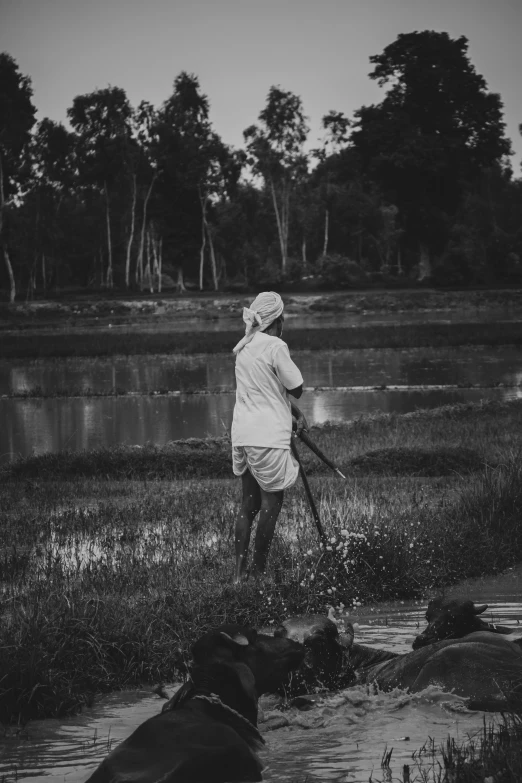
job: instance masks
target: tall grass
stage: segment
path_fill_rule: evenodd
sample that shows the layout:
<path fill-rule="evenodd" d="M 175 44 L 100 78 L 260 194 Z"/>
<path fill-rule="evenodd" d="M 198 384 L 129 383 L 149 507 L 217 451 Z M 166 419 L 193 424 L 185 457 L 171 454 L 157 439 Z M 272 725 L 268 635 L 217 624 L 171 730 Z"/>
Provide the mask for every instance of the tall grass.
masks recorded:
<path fill-rule="evenodd" d="M 519 783 L 522 779 L 522 721 L 518 715 L 505 715 L 502 722 L 496 725 L 484 720 L 482 731 L 464 741 L 458 742 L 450 735 L 442 745 L 437 746 L 433 739 L 429 739 L 420 750 L 413 753 L 413 764 L 403 765 L 402 775 L 393 775 L 393 750 L 384 754 L 381 765 L 384 776 L 378 779 L 371 776 L 369 780 L 375 783 L 387 783 L 392 780 L 404 783 Z"/>

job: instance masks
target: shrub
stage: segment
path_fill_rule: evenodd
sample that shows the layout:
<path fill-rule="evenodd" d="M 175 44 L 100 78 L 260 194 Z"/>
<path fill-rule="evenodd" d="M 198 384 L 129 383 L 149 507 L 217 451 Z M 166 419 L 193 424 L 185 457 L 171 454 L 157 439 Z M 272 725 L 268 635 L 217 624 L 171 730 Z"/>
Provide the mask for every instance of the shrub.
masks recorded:
<path fill-rule="evenodd" d="M 353 287 L 362 284 L 366 279 L 366 274 L 356 262 L 339 254 L 325 255 L 321 260 L 319 265 L 319 269 L 325 283 L 328 285 L 344 287 Z"/>

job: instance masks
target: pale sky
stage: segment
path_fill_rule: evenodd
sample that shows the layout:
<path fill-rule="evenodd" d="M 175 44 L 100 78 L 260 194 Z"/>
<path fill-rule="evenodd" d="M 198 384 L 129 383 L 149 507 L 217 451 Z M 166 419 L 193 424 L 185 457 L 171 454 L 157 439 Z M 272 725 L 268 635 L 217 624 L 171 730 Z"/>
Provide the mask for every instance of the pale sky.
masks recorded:
<path fill-rule="evenodd" d="M 158 106 L 171 94 L 175 77 L 183 70 L 196 74 L 209 100 L 212 124 L 225 143 L 243 146 L 243 130 L 256 121 L 272 84 L 300 95 L 311 124 L 310 146 L 316 146 L 322 116 L 331 110 L 343 111 L 350 119 L 355 108 L 380 101 L 386 92 L 367 76 L 373 68 L 368 57 L 379 53 L 401 33 L 426 30 L 447 31 L 452 38 L 464 35 L 469 39 L 468 56 L 493 92 L 501 93 L 507 130 L 516 154 L 511 160 L 515 176 L 521 176 L 522 140 L 517 129 L 522 120 L 522 0 L 0 0 L 0 49 L 14 56 L 22 73 L 31 77 L 38 116 L 66 123 L 66 111 L 76 96 L 110 85 L 123 88 L 135 107 L 143 98 Z"/>

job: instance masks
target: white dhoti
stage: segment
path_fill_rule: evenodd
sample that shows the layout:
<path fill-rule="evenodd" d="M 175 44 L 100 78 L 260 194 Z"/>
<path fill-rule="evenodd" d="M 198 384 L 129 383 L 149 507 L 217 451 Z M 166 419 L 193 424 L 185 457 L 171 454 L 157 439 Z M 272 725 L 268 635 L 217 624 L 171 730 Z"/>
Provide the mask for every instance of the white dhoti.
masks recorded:
<path fill-rule="evenodd" d="M 265 492 L 274 492 L 281 491 L 293 485 L 297 479 L 299 472 L 299 466 L 290 449 L 250 446 L 232 446 L 233 471 L 236 476 L 242 476 L 248 469 L 259 485 Z"/>

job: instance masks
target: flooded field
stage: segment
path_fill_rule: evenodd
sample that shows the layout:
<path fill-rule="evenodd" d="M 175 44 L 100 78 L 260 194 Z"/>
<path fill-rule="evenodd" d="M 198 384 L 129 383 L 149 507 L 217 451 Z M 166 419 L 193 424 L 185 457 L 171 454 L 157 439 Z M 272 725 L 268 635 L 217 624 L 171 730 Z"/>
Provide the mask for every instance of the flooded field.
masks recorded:
<path fill-rule="evenodd" d="M 15 396 L 0 398 L 0 462 L 35 453 L 90 449 L 120 444 L 139 445 L 149 442 L 159 445 L 181 438 L 224 435 L 230 428 L 234 404 L 234 367 L 232 355 L 190 357 L 154 356 L 115 357 L 111 359 L 71 359 L 24 362 L 0 362 L 0 394 Z M 521 393 L 522 361 L 520 350 L 508 347 L 493 349 L 468 347 L 451 349 L 365 350 L 310 352 L 295 352 L 294 357 L 304 376 L 307 390 L 299 402 L 311 425 L 329 420 L 346 421 L 357 415 L 378 411 L 398 413 L 455 402 L 513 398 Z"/>
<path fill-rule="evenodd" d="M 481 731 L 484 718 L 488 721 L 496 719 L 490 714 L 466 711 L 461 699 L 433 688 L 412 696 L 400 691 L 369 695 L 363 687 L 346 689 L 340 696 L 326 697 L 323 706 L 305 713 L 292 709 L 288 714 L 290 725 L 264 734 L 268 744 L 262 758 L 266 764 L 264 776 L 267 781 L 353 781 L 357 783 L 390 779 L 380 767 L 383 752 L 392 750 L 391 765 L 394 780 L 401 778 L 403 764 L 410 764 L 412 782 L 416 779 L 417 759 L 429 767 L 432 761 L 429 752 L 418 754 L 430 737 L 438 747 L 450 732 L 455 739 L 463 741 Z M 82 783 L 111 748 L 142 722 L 160 710 L 163 701 L 147 688 L 102 697 L 95 706 L 70 719 L 34 721 L 20 732 L 7 734 L 0 745 L 0 774 L 6 782 L 18 780 L 52 783 Z M 356 639 L 363 643 L 403 653 L 409 651 L 413 639 L 423 625 L 424 604 L 406 601 L 359 608 L 352 616 L 356 624 Z M 490 604 L 485 619 L 511 626 L 516 635 L 522 620 L 522 572 L 521 568 L 508 571 L 504 576 L 470 581 L 452 589 L 451 594 Z"/>
<path fill-rule="evenodd" d="M 522 384 L 522 355 L 520 349 L 506 346 L 501 348 L 474 347 L 452 348 L 421 348 L 402 350 L 380 349 L 324 351 L 319 352 L 295 351 L 291 354 L 303 373 L 306 387 L 339 387 L 445 385 L 513 386 Z M 108 394 L 115 390 L 125 393 L 149 394 L 157 391 L 229 390 L 234 388 L 234 356 L 219 354 L 191 356 L 136 356 L 89 359 L 85 358 L 0 362 L 0 395 L 22 395 L 38 390 L 45 396 L 60 392 L 79 393 L 83 390 L 92 394 Z"/>

